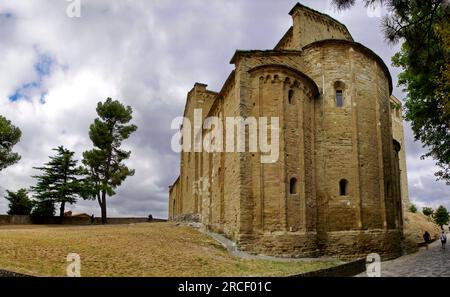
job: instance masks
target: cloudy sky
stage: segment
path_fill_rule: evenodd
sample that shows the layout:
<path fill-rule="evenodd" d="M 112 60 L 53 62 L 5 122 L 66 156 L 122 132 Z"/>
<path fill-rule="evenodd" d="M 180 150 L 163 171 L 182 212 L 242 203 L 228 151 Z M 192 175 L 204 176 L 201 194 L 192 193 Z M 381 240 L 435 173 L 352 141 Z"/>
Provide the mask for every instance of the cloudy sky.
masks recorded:
<path fill-rule="evenodd" d="M 7 211 L 7 201 L 2 199 L 5 189 L 14 190 L 33 185 L 34 181 L 30 176 L 37 173 L 31 168 L 45 163 L 52 148 L 62 145 L 75 151 L 79 160 L 83 151 L 91 148 L 88 132 L 89 125 L 94 120 L 96 103 L 111 96 L 134 108 L 134 121 L 140 128 L 124 145 L 133 152 L 128 164 L 137 170 L 135 176 L 129 178 L 119 190 L 117 195 L 109 200 L 109 216 L 145 216 L 150 213 L 159 217 L 167 217 L 168 186 L 177 177 L 179 170 L 178 155 L 172 152 L 170 144 L 174 131 L 170 129 L 172 118 L 182 115 L 187 93 L 196 81 L 205 83 L 213 90 L 219 90 L 232 68 L 228 63 L 236 49 L 272 49 L 292 23 L 288 13 L 297 1 L 289 0 L 81 0 L 81 17 L 68 18 L 67 9 L 71 2 L 64 0 L 0 0 L 0 112 L 23 130 L 23 138 L 15 148 L 23 157 L 19 163 L 0 172 L 0 214 Z M 423 151 L 420 143 L 414 142 L 410 129 L 406 126 L 407 158 L 410 198 L 420 206 L 427 205 L 435 207 L 440 204 L 450 207 L 450 188 L 443 182 L 435 181 L 433 160 L 419 160 Z M 310 0 L 302 3 L 332 16 L 347 25 L 355 40 L 364 44 L 379 54 L 390 68 L 395 83 L 399 70 L 391 66 L 390 57 L 398 50 L 398 46 L 387 46 L 380 32 L 379 18 L 362 7 L 356 7 L 349 11 L 337 12 L 326 1 Z M 97 203 L 82 201 L 70 208 L 77 212 L 99 213 Z M 400 98 L 404 98 L 399 87 L 393 93 Z"/>

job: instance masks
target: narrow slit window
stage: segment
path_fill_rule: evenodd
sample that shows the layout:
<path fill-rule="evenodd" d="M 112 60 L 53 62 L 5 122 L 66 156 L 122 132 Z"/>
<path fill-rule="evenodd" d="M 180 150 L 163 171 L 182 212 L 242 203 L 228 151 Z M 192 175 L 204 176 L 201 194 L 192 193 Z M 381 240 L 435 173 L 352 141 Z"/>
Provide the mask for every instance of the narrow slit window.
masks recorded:
<path fill-rule="evenodd" d="M 293 104 L 294 100 L 294 91 L 292 90 L 290 90 L 288 94 L 288 102 L 289 104 Z"/>
<path fill-rule="evenodd" d="M 386 187 L 386 192 L 388 197 L 392 196 L 391 195 L 391 186 L 389 182 L 387 182 Z"/>
<path fill-rule="evenodd" d="M 348 189 L 347 191 L 348 184 L 347 180 L 343 179 L 339 182 L 339 186 L 340 196 L 347 196 L 348 194 Z"/>
<path fill-rule="evenodd" d="M 336 90 L 336 106 L 339 107 L 343 107 L 343 91 L 341 90 Z"/>
<path fill-rule="evenodd" d="M 297 194 L 297 179 L 295 178 L 291 178 L 290 183 L 290 194 Z"/>

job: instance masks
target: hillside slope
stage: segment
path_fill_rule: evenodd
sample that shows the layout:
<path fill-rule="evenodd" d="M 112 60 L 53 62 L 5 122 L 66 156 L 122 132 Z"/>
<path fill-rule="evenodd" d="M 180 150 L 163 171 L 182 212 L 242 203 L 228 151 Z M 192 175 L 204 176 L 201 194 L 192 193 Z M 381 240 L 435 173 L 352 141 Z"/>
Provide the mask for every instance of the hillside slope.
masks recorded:
<path fill-rule="evenodd" d="M 404 224 L 405 246 L 406 252 L 411 252 L 417 250 L 417 244 L 423 243 L 423 235 L 427 230 L 430 234 L 432 239 L 434 240 L 438 239 L 440 232 L 440 228 L 431 218 L 424 215 L 420 213 L 416 213 L 406 212 L 404 215 Z"/>

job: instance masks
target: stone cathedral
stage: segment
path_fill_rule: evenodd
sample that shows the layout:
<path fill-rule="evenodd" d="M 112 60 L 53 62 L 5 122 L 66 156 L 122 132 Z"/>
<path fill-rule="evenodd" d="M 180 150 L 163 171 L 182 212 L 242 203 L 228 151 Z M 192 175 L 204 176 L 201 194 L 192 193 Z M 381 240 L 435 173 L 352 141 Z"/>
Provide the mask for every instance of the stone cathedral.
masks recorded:
<path fill-rule="evenodd" d="M 261 163 L 262 151 L 229 152 L 225 151 L 211 152 L 181 151 L 180 177 L 169 188 L 169 219 L 197 218 L 208 230 L 223 234 L 237 243 L 240 249 L 254 253 L 287 257 L 312 257 L 330 255 L 346 258 L 364 257 L 371 252 L 379 253 L 384 259 L 400 256 L 403 231 L 403 209 L 408 206 L 408 195 L 401 104 L 392 94 L 392 78 L 386 65 L 378 55 L 363 45 L 354 41 L 346 26 L 329 16 L 297 3 L 290 13 L 294 23 L 272 50 L 237 50 L 231 60 L 235 67 L 219 92 L 208 90 L 206 84 L 196 83 L 187 96 L 184 117 L 194 122 L 194 110 L 201 110 L 203 120 L 208 117 L 279 118 L 279 157 L 274 163 Z"/>

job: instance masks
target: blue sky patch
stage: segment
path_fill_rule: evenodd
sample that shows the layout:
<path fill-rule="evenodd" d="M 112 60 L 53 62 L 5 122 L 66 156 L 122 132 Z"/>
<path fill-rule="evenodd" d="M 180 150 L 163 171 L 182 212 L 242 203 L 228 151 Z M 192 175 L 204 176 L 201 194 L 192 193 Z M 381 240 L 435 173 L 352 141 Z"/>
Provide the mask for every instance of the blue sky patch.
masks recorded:
<path fill-rule="evenodd" d="M 13 18 L 13 14 L 10 12 L 0 12 L 0 19 L 9 19 Z"/>
<path fill-rule="evenodd" d="M 46 55 L 39 55 L 39 59 L 37 63 L 34 64 L 34 68 L 39 77 L 39 79 L 50 74 L 51 68 L 53 64 L 53 60 L 50 56 Z"/>
<path fill-rule="evenodd" d="M 43 77 L 50 75 L 54 61 L 49 55 L 39 54 L 38 56 L 38 60 L 33 66 L 35 72 L 37 77 L 35 81 L 29 82 L 23 84 L 15 90 L 13 94 L 8 97 L 10 101 L 16 101 L 22 99 L 29 100 L 32 96 L 37 94 L 40 95 L 40 99 L 41 103 L 45 104 L 45 97 L 47 94 L 47 92 L 41 92 L 42 83 Z"/>

